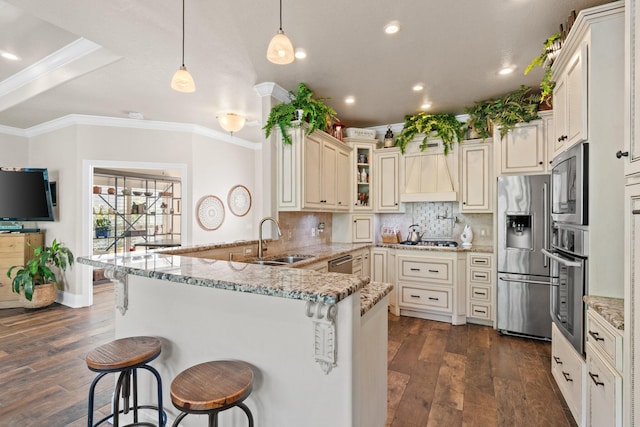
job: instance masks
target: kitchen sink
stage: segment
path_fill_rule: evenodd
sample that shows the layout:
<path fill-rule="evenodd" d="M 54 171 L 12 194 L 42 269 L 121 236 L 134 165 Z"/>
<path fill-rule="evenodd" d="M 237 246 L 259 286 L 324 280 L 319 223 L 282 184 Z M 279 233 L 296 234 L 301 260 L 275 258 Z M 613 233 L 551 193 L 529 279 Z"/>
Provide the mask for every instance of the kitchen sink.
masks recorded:
<path fill-rule="evenodd" d="M 309 255 L 288 255 L 286 256 L 279 257 L 271 259 L 270 260 L 270 261 L 279 262 L 289 264 L 305 260 L 313 257 Z"/>
<path fill-rule="evenodd" d="M 287 265 L 287 263 L 274 261 L 270 260 L 255 260 L 250 262 L 253 264 L 263 265 L 270 266 L 283 266 Z"/>

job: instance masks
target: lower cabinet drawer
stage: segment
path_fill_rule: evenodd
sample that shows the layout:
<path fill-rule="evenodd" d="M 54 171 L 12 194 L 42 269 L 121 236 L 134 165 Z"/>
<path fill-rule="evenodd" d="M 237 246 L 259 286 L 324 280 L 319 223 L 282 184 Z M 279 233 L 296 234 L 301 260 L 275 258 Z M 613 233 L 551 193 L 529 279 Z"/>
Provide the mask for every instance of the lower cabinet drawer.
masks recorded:
<path fill-rule="evenodd" d="M 582 425 L 583 380 L 586 369 L 586 363 L 578 354 L 571 345 L 559 331 L 556 326 L 552 323 L 552 349 L 551 368 L 552 374 L 562 393 L 564 398 L 572 413 L 577 424 Z"/>
<path fill-rule="evenodd" d="M 402 287 L 402 304 L 408 306 L 412 305 L 421 308 L 427 308 L 443 310 L 450 310 L 451 292 L 447 290 L 431 289 L 425 289 L 403 286 Z"/>
<path fill-rule="evenodd" d="M 622 400 L 621 396 L 622 380 L 621 376 L 614 371 L 598 356 L 597 351 L 590 343 L 587 343 L 587 376 L 586 380 L 587 386 L 587 400 L 589 409 L 587 415 L 588 426 L 611 426 L 613 427 L 622 425 Z"/>
<path fill-rule="evenodd" d="M 491 313 L 490 306 L 486 304 L 470 303 L 470 311 L 468 316 L 478 318 L 487 319 L 491 319 Z"/>
<path fill-rule="evenodd" d="M 470 285 L 470 292 L 469 299 L 474 300 L 480 301 L 487 302 L 491 301 L 491 290 L 489 286 Z"/>

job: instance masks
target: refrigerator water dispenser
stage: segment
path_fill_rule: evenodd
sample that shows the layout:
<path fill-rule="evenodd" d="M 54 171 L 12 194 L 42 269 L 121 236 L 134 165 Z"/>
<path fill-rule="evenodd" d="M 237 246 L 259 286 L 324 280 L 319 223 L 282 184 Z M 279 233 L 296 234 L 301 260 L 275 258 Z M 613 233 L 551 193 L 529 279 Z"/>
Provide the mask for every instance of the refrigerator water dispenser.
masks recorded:
<path fill-rule="evenodd" d="M 506 248 L 521 249 L 533 250 L 532 227 L 532 220 L 531 215 L 523 215 L 519 214 L 515 215 L 511 214 L 506 214 Z"/>

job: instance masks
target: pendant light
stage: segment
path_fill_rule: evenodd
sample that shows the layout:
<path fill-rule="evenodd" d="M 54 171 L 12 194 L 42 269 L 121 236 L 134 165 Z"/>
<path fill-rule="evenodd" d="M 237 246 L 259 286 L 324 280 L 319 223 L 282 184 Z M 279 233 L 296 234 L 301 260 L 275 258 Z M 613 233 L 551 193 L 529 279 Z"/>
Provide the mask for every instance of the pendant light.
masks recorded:
<path fill-rule="evenodd" d="M 174 75 L 171 82 L 171 88 L 175 90 L 180 92 L 191 93 L 195 91 L 195 85 L 194 81 L 192 77 L 188 71 L 184 63 L 184 50 L 185 28 L 185 0 L 183 0 L 182 9 L 182 64 L 180 68 Z"/>
<path fill-rule="evenodd" d="M 282 0 L 280 0 L 280 25 L 278 33 L 270 40 L 267 52 L 267 59 L 273 63 L 283 65 L 288 64 L 294 61 L 294 48 L 289 38 L 285 34 L 282 28 Z"/>

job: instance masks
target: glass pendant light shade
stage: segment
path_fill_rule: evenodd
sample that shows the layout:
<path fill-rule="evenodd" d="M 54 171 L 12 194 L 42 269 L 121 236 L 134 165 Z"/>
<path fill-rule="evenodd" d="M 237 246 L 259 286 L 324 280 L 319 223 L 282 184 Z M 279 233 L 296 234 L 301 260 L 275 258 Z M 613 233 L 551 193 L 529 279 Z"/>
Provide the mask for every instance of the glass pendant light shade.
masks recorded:
<path fill-rule="evenodd" d="M 236 132 L 240 130 L 245 126 L 246 118 L 240 115 L 233 113 L 227 113 L 217 116 L 217 119 L 221 127 L 226 131 L 231 133 Z"/>
<path fill-rule="evenodd" d="M 186 66 L 182 65 L 178 71 L 174 75 L 171 82 L 171 88 L 175 90 L 180 92 L 191 93 L 195 91 L 195 84 L 191 74 L 187 71 Z"/>
<path fill-rule="evenodd" d="M 293 46 L 289 38 L 285 35 L 283 30 L 279 30 L 277 34 L 272 38 L 269 44 L 267 54 L 267 58 L 270 62 L 281 65 L 288 64 L 294 61 L 295 54 Z"/>

